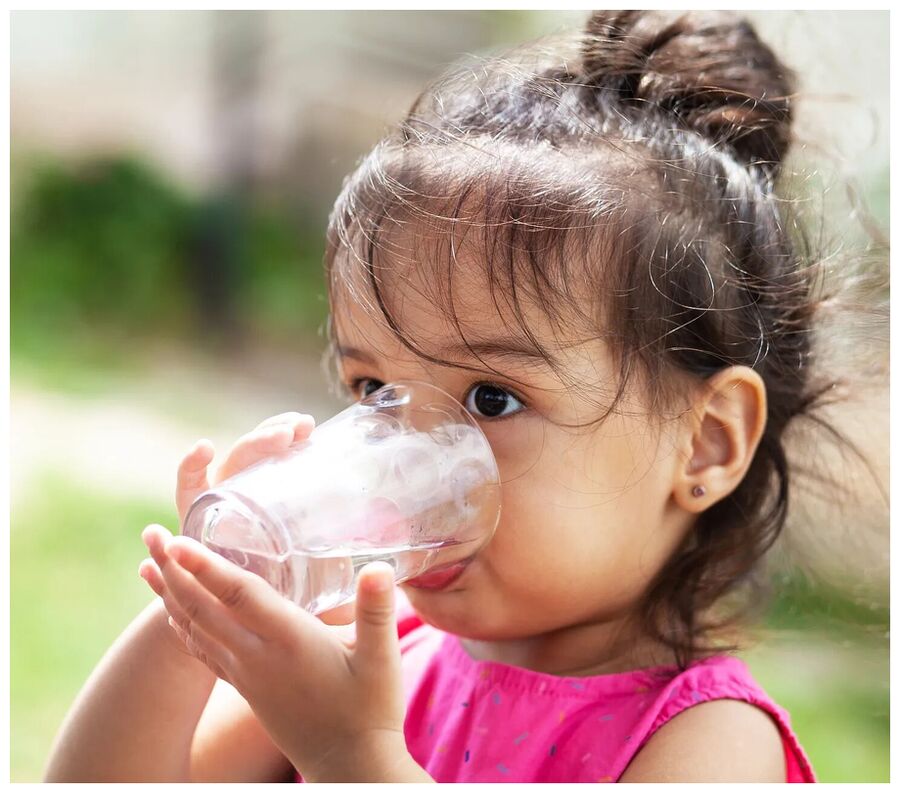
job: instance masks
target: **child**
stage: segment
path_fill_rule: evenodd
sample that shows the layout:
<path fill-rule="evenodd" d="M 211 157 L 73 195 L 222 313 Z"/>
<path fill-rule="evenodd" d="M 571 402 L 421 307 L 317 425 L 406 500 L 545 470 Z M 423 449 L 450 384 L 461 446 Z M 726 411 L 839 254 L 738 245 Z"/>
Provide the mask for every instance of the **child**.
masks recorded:
<path fill-rule="evenodd" d="M 392 587 L 384 563 L 369 566 L 360 577 L 353 629 L 330 627 L 275 594 L 266 583 L 192 542 L 153 525 L 143 533 L 151 553 L 140 570 L 158 596 L 106 655 L 67 718 L 48 767 L 47 779 L 285 780 L 328 781 L 814 781 L 814 773 L 784 711 L 755 683 L 727 633 L 758 564 L 785 524 L 790 478 L 782 437 L 796 417 L 809 414 L 832 383 L 813 380 L 810 336 L 816 321 L 812 270 L 800 255 L 773 187 L 789 145 L 794 78 L 746 22 L 730 14 L 600 10 L 576 39 L 455 70 L 420 96 L 405 119 L 347 179 L 328 226 L 331 349 L 343 382 L 356 399 L 397 378 L 428 379 L 453 394 L 479 419 L 502 471 L 502 516 L 494 538 L 465 568 Z M 311 417 L 285 413 L 240 440 L 218 473 L 219 480 L 309 434 Z M 204 488 L 214 450 L 202 441 L 181 461 L 177 498 L 180 517 Z M 346 608 L 325 622 L 352 619 Z"/>

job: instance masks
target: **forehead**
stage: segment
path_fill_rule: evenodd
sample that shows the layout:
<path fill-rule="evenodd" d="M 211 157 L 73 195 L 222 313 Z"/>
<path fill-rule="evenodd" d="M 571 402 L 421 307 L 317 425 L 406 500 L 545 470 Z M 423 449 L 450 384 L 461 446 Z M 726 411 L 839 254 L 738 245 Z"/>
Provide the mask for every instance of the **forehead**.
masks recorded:
<path fill-rule="evenodd" d="M 330 285 L 333 328 L 336 343 L 375 349 L 382 355 L 410 354 L 390 326 L 392 321 L 422 350 L 440 356 L 447 347 L 505 338 L 522 349 L 543 346 L 550 355 L 577 342 L 578 324 L 558 300 L 559 276 L 545 269 L 543 291 L 538 295 L 534 283 L 521 276 L 522 258 L 491 244 L 481 229 L 461 229 L 413 224 L 381 230 L 370 263 L 357 254 L 345 249 L 335 257 Z"/>

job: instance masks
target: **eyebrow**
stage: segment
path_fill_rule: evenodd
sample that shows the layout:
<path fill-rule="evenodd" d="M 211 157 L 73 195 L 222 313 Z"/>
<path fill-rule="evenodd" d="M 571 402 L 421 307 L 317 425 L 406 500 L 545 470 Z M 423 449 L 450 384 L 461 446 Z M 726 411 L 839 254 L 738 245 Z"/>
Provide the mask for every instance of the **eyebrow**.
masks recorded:
<path fill-rule="evenodd" d="M 523 344 L 517 340 L 500 338 L 471 342 L 468 346 L 464 344 L 458 344 L 447 347 L 441 352 L 459 355 L 472 359 L 475 354 L 487 357 L 548 365 L 545 355 L 532 346 Z M 376 360 L 372 355 L 355 347 L 339 345 L 335 349 L 336 354 L 342 358 L 351 358 L 376 366 Z M 553 356 L 547 355 L 554 362 Z"/>

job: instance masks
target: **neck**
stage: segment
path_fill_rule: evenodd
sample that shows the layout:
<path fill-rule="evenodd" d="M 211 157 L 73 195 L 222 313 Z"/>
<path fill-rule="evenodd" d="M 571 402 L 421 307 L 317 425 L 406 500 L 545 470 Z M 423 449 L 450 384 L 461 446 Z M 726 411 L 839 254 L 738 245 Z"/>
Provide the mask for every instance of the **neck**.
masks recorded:
<path fill-rule="evenodd" d="M 472 659 L 502 663 L 553 675 L 578 677 L 615 673 L 675 663 L 672 650 L 641 635 L 626 617 L 618 620 L 577 624 L 532 637 L 495 641 L 459 639 Z"/>

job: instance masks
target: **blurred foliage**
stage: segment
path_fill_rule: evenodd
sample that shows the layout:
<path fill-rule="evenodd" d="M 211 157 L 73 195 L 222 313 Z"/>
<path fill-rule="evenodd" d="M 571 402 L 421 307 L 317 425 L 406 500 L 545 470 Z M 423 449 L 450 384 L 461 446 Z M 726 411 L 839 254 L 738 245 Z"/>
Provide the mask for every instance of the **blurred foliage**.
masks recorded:
<path fill-rule="evenodd" d="M 324 228 L 312 228 L 245 196 L 188 196 L 142 161 L 123 157 L 95 159 L 72 165 L 45 159 L 32 164 L 16 189 L 11 222 L 11 343 L 13 355 L 67 358 L 68 347 L 89 340 L 100 344 L 109 336 L 126 339 L 168 337 L 202 343 L 266 338 L 287 341 L 316 332 L 327 312 L 322 267 Z"/>
<path fill-rule="evenodd" d="M 864 193 L 873 219 L 888 238 L 890 233 L 890 167 L 886 166 L 877 173 L 864 187 Z"/>
<path fill-rule="evenodd" d="M 144 166 L 130 161 L 99 161 L 74 171 L 48 161 L 34 171 L 26 194 L 13 214 L 11 283 L 14 329 L 29 324 L 61 329 L 98 320 L 139 327 L 152 321 L 174 322 L 184 315 L 186 308 L 181 274 L 180 247 L 190 208 L 184 199 Z"/>
<path fill-rule="evenodd" d="M 841 635 L 848 639 L 863 640 L 867 638 L 886 639 L 890 624 L 890 615 L 888 593 L 875 591 L 861 582 L 846 581 L 840 586 L 813 579 L 795 570 L 777 578 L 773 583 L 775 595 L 768 610 L 767 623 L 773 628 L 785 630 L 802 630 L 812 626 L 833 635 Z"/>

